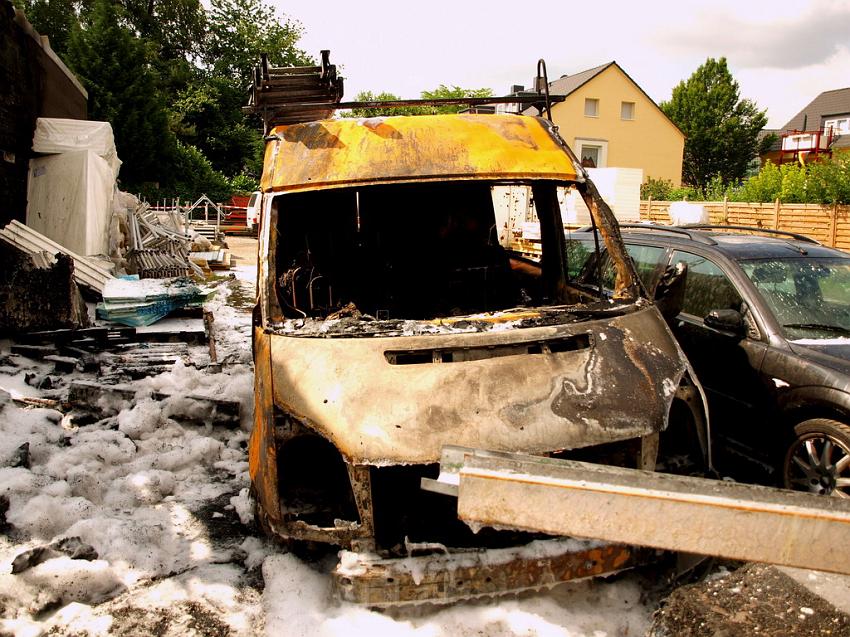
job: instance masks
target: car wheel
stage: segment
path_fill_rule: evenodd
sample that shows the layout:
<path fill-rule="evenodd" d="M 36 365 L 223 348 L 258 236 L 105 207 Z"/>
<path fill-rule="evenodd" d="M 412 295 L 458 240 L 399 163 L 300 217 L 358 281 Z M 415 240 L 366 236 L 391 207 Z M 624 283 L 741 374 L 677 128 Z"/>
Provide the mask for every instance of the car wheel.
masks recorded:
<path fill-rule="evenodd" d="M 794 429 L 796 438 L 786 453 L 783 472 L 785 488 L 819 494 L 850 498 L 850 427 L 837 421 L 826 419 L 812 419 L 799 424 Z"/>

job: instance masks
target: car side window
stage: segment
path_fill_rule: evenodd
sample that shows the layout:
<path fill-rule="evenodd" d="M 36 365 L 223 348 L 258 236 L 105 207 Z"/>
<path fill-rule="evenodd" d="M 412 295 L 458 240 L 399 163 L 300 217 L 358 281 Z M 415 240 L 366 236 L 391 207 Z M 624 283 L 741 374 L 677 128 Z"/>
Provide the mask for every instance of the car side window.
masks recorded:
<path fill-rule="evenodd" d="M 667 251 L 661 247 L 631 244 L 626 244 L 626 253 L 631 258 L 636 271 L 647 290 L 653 290 L 660 275 L 660 265 Z M 607 251 L 603 255 L 602 277 L 604 290 L 613 290 L 615 283 L 616 272 Z"/>
<path fill-rule="evenodd" d="M 742 300 L 734 286 L 719 267 L 714 263 L 705 257 L 677 250 L 673 252 L 671 263 L 683 262 L 687 264 L 688 268 L 684 298 L 683 312 L 702 319 L 711 311 L 717 309 L 732 309 L 740 311 L 742 306 Z"/>
<path fill-rule="evenodd" d="M 592 254 L 594 253 L 595 247 L 593 240 L 573 239 L 567 239 L 566 243 L 567 253 L 567 257 L 568 275 L 570 279 L 577 279 L 579 275 L 585 267 Z"/>
<path fill-rule="evenodd" d="M 632 244 L 626 244 L 627 254 L 631 257 L 638 275 L 648 290 L 652 290 L 655 285 L 660 274 L 660 266 L 667 250 L 661 247 Z M 596 285 L 596 279 L 595 267 L 591 269 L 588 264 L 594 252 L 594 245 L 592 241 L 569 240 L 567 244 L 568 248 L 568 271 L 571 277 L 575 278 L 585 270 L 583 274 L 587 282 Z M 616 273 L 609 255 L 603 243 L 601 259 L 602 285 L 605 290 L 614 290 Z"/>
<path fill-rule="evenodd" d="M 633 260 L 637 273 L 647 290 L 652 291 L 657 283 L 659 277 L 661 273 L 660 265 L 666 253 L 666 249 L 661 247 L 631 244 L 626 244 L 626 251 Z"/>

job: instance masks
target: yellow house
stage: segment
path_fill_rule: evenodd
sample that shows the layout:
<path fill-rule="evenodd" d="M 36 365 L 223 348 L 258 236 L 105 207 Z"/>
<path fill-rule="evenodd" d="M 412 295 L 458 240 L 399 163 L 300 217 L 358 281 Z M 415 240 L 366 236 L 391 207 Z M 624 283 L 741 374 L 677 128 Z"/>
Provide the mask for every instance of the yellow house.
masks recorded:
<path fill-rule="evenodd" d="M 644 182 L 648 177 L 670 180 L 677 186 L 681 184 L 683 151 L 685 135 L 660 109 L 657 105 L 617 63 L 613 61 L 594 68 L 550 82 L 550 94 L 567 96 L 565 100 L 552 106 L 552 117 L 561 134 L 586 166 L 602 168 L 611 167 L 642 169 Z"/>

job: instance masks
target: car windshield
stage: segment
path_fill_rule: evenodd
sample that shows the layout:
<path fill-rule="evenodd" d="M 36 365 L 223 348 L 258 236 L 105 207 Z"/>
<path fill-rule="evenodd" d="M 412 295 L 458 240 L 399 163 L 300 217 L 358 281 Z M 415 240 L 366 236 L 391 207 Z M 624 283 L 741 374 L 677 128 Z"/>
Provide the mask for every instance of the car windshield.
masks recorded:
<path fill-rule="evenodd" d="M 754 284 L 772 310 L 785 335 L 789 340 L 850 338 L 850 258 L 833 257 L 827 258 L 802 258 L 748 260 L 741 262 L 742 269 Z"/>

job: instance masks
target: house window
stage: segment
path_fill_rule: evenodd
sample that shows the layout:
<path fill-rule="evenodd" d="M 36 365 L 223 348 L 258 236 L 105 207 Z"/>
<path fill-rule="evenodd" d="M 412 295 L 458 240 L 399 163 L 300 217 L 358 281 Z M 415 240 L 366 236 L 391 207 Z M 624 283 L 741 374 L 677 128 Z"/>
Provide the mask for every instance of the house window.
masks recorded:
<path fill-rule="evenodd" d="M 584 114 L 588 117 L 599 117 L 599 99 L 593 98 L 586 98 L 585 101 Z"/>
<path fill-rule="evenodd" d="M 621 120 L 633 120 L 634 118 L 635 103 L 623 101 L 621 104 Z"/>
<path fill-rule="evenodd" d="M 825 120 L 824 125 L 824 130 L 827 134 L 832 128 L 832 134 L 837 135 L 850 134 L 850 118 L 835 118 L 833 119 Z"/>
<path fill-rule="evenodd" d="M 607 166 L 607 156 L 608 142 L 603 140 L 593 139 L 586 139 L 576 138 L 574 148 L 581 163 L 585 168 L 601 168 Z"/>
<path fill-rule="evenodd" d="M 582 147 L 581 154 L 581 160 L 582 166 L 592 168 L 599 167 L 600 161 L 601 147 L 593 145 L 586 145 Z"/>

